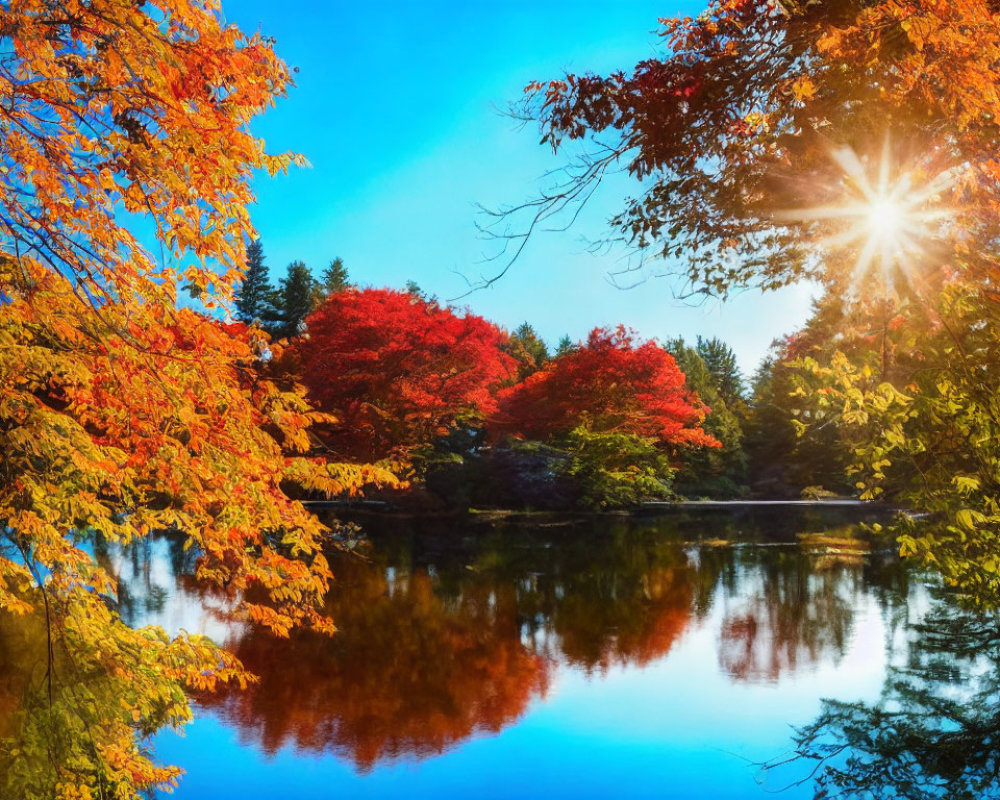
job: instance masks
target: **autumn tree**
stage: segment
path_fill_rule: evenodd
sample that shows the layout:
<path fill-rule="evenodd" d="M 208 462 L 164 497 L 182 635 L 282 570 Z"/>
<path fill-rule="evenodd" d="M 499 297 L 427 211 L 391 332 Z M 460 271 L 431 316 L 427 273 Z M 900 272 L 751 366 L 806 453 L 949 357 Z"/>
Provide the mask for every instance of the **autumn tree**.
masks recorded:
<path fill-rule="evenodd" d="M 330 631 L 321 603 L 331 574 L 322 551 L 326 529 L 281 489 L 284 480 L 327 491 L 356 488 L 362 471 L 304 461 L 310 411 L 299 391 L 283 391 L 253 374 L 255 334 L 176 306 L 179 286 L 192 286 L 210 313 L 226 300 L 245 263 L 244 242 L 255 237 L 246 212 L 254 170 L 281 171 L 299 160 L 291 155 L 270 156 L 249 130 L 250 120 L 283 93 L 291 76 L 266 39 L 222 24 L 217 5 L 186 0 L 152 0 L 146 3 L 11 3 L 0 10 L 0 163 L 0 452 L 0 611 L 41 619 L 46 636 L 33 701 L 22 704 L 17 727 L 26 735 L 0 743 L 6 753 L 16 750 L 19 764 L 34 764 L 33 782 L 19 797 L 132 797 L 176 782 L 179 769 L 154 763 L 145 740 L 160 727 L 190 720 L 187 691 L 248 680 L 237 660 L 204 638 L 183 634 L 172 638 L 157 627 L 130 629 L 113 610 L 115 584 L 90 554 L 92 540 L 135 541 L 163 528 L 181 530 L 198 556 L 198 578 L 225 588 L 245 616 L 282 635 L 298 625 Z M 169 261 L 157 262 L 122 223 L 120 212 L 147 216 Z"/>
<path fill-rule="evenodd" d="M 245 273 L 235 295 L 236 318 L 247 324 L 260 323 L 271 318 L 274 312 L 271 306 L 274 289 L 270 282 L 268 271 L 264 258 L 262 242 L 259 238 L 247 245 Z"/>
<path fill-rule="evenodd" d="M 516 372 L 514 360 L 502 350 L 507 336 L 498 327 L 471 313 L 460 314 L 416 294 L 385 289 L 347 289 L 330 296 L 306 321 L 310 336 L 298 345 L 303 380 L 317 406 L 337 417 L 337 423 L 328 427 L 326 441 L 336 452 L 353 459 L 367 460 L 411 454 L 414 448 L 444 434 L 459 421 L 467 423 L 494 411 L 493 389 Z"/>
<path fill-rule="evenodd" d="M 497 433 L 513 433 L 529 439 L 544 440 L 554 434 L 567 433 L 582 424 L 599 433 L 625 433 L 658 440 L 667 445 L 686 446 L 718 445 L 700 426 L 706 410 L 684 390 L 684 376 L 669 353 L 654 342 L 637 342 L 633 333 L 620 326 L 613 330 L 598 328 L 591 332 L 586 343 L 575 350 L 553 359 L 546 367 L 523 382 L 501 392 L 498 397 L 499 410 L 491 424 Z"/>
<path fill-rule="evenodd" d="M 509 436 L 544 443 L 566 453 L 542 471 L 567 475 L 578 488 L 577 504 L 599 508 L 626 507 L 646 499 L 663 499 L 668 493 L 673 470 L 670 461 L 687 449 L 720 444 L 700 426 L 708 410 L 684 388 L 684 376 L 669 353 L 653 342 L 636 342 L 633 334 L 621 326 L 613 331 L 599 328 L 592 331 L 586 343 L 549 361 L 544 368 L 498 394 L 498 412 L 489 420 L 493 439 Z"/>
<path fill-rule="evenodd" d="M 1000 603 L 1000 571 L 992 557 L 1000 526 L 998 433 L 992 401 L 1000 388 L 991 333 L 1000 319 L 996 297 L 1000 194 L 998 77 L 1000 42 L 996 4 L 975 0 L 951 3 L 759 0 L 719 0 L 699 17 L 663 21 L 664 55 L 641 62 L 631 73 L 571 76 L 531 86 L 521 113 L 540 122 L 543 140 L 558 150 L 571 140 L 600 140 L 600 146 L 571 169 L 565 185 L 514 212 L 528 215 L 522 230 L 584 198 L 608 170 L 624 165 L 642 186 L 613 220 L 613 234 L 647 255 L 661 255 L 679 263 L 692 291 L 724 294 L 741 285 L 771 288 L 804 278 L 844 288 L 856 297 L 895 297 L 903 301 L 899 313 L 924 321 L 912 341 L 924 360 L 921 368 L 887 381 L 870 364 L 852 362 L 848 354 L 805 365 L 825 383 L 829 406 L 851 430 L 858 459 L 855 479 L 867 498 L 892 489 L 897 497 L 928 515 L 901 539 L 902 549 L 942 569 L 948 580 L 982 602 Z"/>
<path fill-rule="evenodd" d="M 916 192 L 902 201 L 921 213 L 974 174 L 952 148 L 970 148 L 985 156 L 989 97 L 975 88 L 992 84 L 989 55 L 997 46 L 989 4 L 971 1 L 928 10 L 917 2 L 858 3 L 848 0 L 820 4 L 763 0 L 721 0 L 697 18 L 662 19 L 666 55 L 640 62 L 631 73 L 585 74 L 530 85 L 518 113 L 539 122 L 543 141 L 558 151 L 572 141 L 600 138 L 602 146 L 569 169 L 562 189 L 511 211 L 505 221 L 513 224 L 521 214 L 548 215 L 582 200 L 607 171 L 623 164 L 643 188 L 612 221 L 616 236 L 647 254 L 682 260 L 692 291 L 722 294 L 745 285 L 772 288 L 804 277 L 824 282 L 851 275 L 863 254 L 858 277 L 871 277 L 879 247 L 867 247 L 868 208 L 900 188 L 895 182 L 904 171 Z M 925 233 L 940 231 L 940 216 L 926 218 Z M 828 247 L 831 235 L 849 246 Z M 927 47 L 938 56 L 927 64 Z"/>

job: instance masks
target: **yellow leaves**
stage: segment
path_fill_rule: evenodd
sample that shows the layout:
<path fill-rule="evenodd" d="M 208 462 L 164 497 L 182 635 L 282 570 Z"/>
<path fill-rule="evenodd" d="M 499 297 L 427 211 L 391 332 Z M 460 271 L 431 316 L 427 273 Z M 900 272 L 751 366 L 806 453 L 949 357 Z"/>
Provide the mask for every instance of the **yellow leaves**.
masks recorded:
<path fill-rule="evenodd" d="M 981 482 L 977 477 L 969 475 L 957 475 L 952 478 L 952 484 L 961 494 L 966 495 L 979 491 L 981 487 Z"/>
<path fill-rule="evenodd" d="M 0 190 L 5 210 L 0 239 L 20 242 L 19 251 L 0 254 L 0 520 L 22 548 L 27 565 L 0 558 L 0 608 L 31 618 L 40 605 L 40 580 L 53 610 L 58 658 L 72 659 L 75 696 L 57 693 L 49 719 L 68 743 L 90 737 L 94 747 L 72 751 L 59 765 L 78 777 L 45 794 L 89 799 L 99 773 L 120 799 L 176 782 L 176 768 L 154 766 L 134 737 L 191 718 L 184 688 L 212 689 L 221 682 L 247 683 L 249 677 L 233 657 L 197 636 L 171 639 L 158 629 L 129 630 L 105 602 L 116 590 L 116 579 L 87 545 L 100 534 L 111 544 L 131 541 L 161 528 L 184 532 L 186 549 L 199 552 L 198 575 L 240 600 L 248 588 L 258 593 L 245 613 L 283 636 L 298 624 L 329 632 L 334 627 L 318 610 L 331 575 L 322 550 L 328 531 L 280 488 L 286 477 L 331 494 L 355 494 L 367 483 L 394 484 L 387 469 L 286 460 L 282 447 L 308 450 L 307 426 L 316 420 L 299 391 L 283 392 L 253 373 L 255 350 L 249 336 L 175 305 L 181 276 L 143 250 L 115 215 L 117 201 L 129 212 L 155 217 L 159 241 L 178 255 L 199 257 L 182 280 L 205 290 L 208 307 L 222 294 L 220 273 L 232 278 L 243 262 L 242 243 L 252 231 L 245 205 L 253 199 L 249 179 L 257 166 L 279 171 L 305 161 L 295 154 L 268 155 L 247 128 L 249 120 L 283 91 L 291 76 L 265 40 L 222 26 L 215 2 L 95 3 L 43 3 L 31 0 L 0 12 L 15 54 L 5 56 L 16 81 L 0 75 L 6 120 Z M 22 256 L 25 251 L 45 252 L 44 262 Z"/>
<path fill-rule="evenodd" d="M 302 458 L 288 459 L 284 472 L 284 477 L 308 489 L 322 493 L 329 497 L 353 497 L 363 494 L 365 487 L 371 486 L 379 488 L 403 488 L 404 484 L 392 470 L 378 465 L 335 463 Z"/>
<path fill-rule="evenodd" d="M 954 515 L 954 519 L 959 529 L 968 532 L 973 532 L 977 529 L 978 525 L 986 521 L 985 515 L 972 509 L 964 508 L 958 510 Z"/>
<path fill-rule="evenodd" d="M 94 796 L 89 786 L 84 785 L 80 785 L 69 783 L 59 783 L 56 787 L 56 800 L 94 800 Z"/>
<path fill-rule="evenodd" d="M 806 75 L 796 77 L 789 86 L 789 91 L 795 100 L 799 102 L 804 102 L 813 98 L 816 94 L 817 88 L 812 79 Z"/>
<path fill-rule="evenodd" d="M 43 215 L 56 228 L 72 229 L 91 239 L 93 259 L 56 247 L 49 253 L 82 276 L 84 261 L 99 270 L 109 266 L 108 277 L 119 288 L 129 283 L 120 268 L 131 259 L 149 261 L 145 253 L 120 251 L 110 246 L 118 228 L 109 216 L 108 195 L 124 185 L 125 208 L 169 220 L 167 233 L 182 247 L 208 246 L 206 254 L 236 265 L 226 240 L 242 241 L 251 230 L 242 206 L 253 199 L 248 180 L 263 159 L 262 145 L 247 130 L 248 121 L 283 92 L 291 76 L 261 37 L 246 38 L 232 26 L 223 28 L 209 6 L 178 1 L 163 9 L 163 21 L 154 21 L 150 7 L 123 3 L 94 9 L 82 3 L 67 25 L 56 7 L 39 6 L 30 14 L 23 10 L 7 13 L 4 28 L 15 45 L 19 82 L 3 81 L 0 87 L 11 100 L 5 139 L 6 164 L 14 166 L 17 180 L 29 180 Z M 10 195 L 11 224 L 18 224 L 31 212 L 22 195 Z M 274 169 L 302 161 L 290 153 L 275 158 Z M 206 214 L 205 224 L 192 225 L 192 210 Z M 71 28 L 73 46 L 67 46 L 61 27 Z M 198 230 L 219 232 L 199 241 Z M 105 89 L 98 94 L 90 90 L 96 83 Z M 40 230 L 38 238 L 55 238 Z M 105 45 L 114 36 L 115 48 Z"/>
<path fill-rule="evenodd" d="M 275 635 L 284 638 L 288 637 L 293 621 L 285 615 L 273 608 L 254 603 L 245 603 L 244 609 L 249 621 L 267 628 Z"/>
<path fill-rule="evenodd" d="M 769 130 L 769 119 L 766 113 L 759 111 L 752 111 L 744 116 L 743 121 L 747 128 L 752 133 Z"/>

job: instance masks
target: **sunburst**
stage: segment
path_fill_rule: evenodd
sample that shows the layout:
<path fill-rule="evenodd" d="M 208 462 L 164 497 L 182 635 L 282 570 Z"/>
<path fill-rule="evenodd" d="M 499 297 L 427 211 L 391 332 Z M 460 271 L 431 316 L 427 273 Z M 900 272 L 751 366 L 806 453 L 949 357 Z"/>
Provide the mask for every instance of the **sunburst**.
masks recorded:
<path fill-rule="evenodd" d="M 956 168 L 935 172 L 927 179 L 929 159 L 908 170 L 896 168 L 888 136 L 876 165 L 866 164 L 850 147 L 832 147 L 829 154 L 842 173 L 833 191 L 843 198 L 833 203 L 774 213 L 775 220 L 786 224 L 833 223 L 838 230 L 819 239 L 823 249 L 857 249 L 858 253 L 852 273 L 852 283 L 856 288 L 865 285 L 877 264 L 882 285 L 887 291 L 893 287 L 895 274 L 910 279 L 912 271 L 928 261 L 930 243 L 941 235 L 943 226 L 955 213 L 946 203 L 945 196 L 957 181 L 960 170 Z"/>

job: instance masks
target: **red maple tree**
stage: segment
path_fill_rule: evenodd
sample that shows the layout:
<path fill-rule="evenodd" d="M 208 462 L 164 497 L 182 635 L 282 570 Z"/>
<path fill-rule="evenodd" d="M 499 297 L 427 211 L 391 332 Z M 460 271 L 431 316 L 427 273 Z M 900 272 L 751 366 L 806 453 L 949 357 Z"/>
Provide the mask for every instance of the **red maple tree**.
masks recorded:
<path fill-rule="evenodd" d="M 500 328 L 472 313 L 459 314 L 413 293 L 384 289 L 351 289 L 333 294 L 306 319 L 308 334 L 298 346 L 302 379 L 319 408 L 334 415 L 338 422 L 328 427 L 326 441 L 340 456 L 362 460 L 404 455 L 444 432 L 461 419 L 473 420 L 496 410 L 493 392 L 501 382 L 516 374 L 516 362 L 500 348 L 509 338 Z"/>
<path fill-rule="evenodd" d="M 594 328 L 585 345 L 559 356 L 521 383 L 499 392 L 498 412 L 490 421 L 494 435 L 509 434 L 540 441 L 570 431 L 583 424 L 598 433 L 626 433 L 657 440 L 668 445 L 719 446 L 719 442 L 699 426 L 710 409 L 684 389 L 685 377 L 669 353 L 652 341 L 637 343 L 633 332 L 620 325 L 614 329 Z"/>

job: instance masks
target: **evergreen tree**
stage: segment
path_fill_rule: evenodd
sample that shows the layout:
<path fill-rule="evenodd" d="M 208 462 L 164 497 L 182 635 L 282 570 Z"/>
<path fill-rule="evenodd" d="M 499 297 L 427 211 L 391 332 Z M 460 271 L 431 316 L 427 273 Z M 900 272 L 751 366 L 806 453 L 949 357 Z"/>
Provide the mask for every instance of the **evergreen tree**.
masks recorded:
<path fill-rule="evenodd" d="M 704 449 L 687 454 L 676 476 L 676 488 L 683 493 L 710 496 L 731 496 L 741 493 L 741 487 L 746 479 L 746 458 L 743 447 L 743 422 L 741 410 L 729 407 L 719 390 L 714 376 L 696 347 L 689 347 L 681 337 L 666 341 L 664 346 L 673 356 L 685 377 L 685 388 L 696 395 L 710 410 L 702 426 L 722 444 L 722 448 Z"/>
<path fill-rule="evenodd" d="M 338 256 L 331 261 L 329 266 L 324 270 L 320 284 L 323 292 L 327 295 L 342 291 L 352 285 L 348 279 L 348 272 L 344 264 L 343 259 Z"/>
<path fill-rule="evenodd" d="M 726 343 L 716 337 L 705 339 L 698 335 L 695 350 L 703 361 L 712 377 L 716 389 L 729 408 L 735 411 L 742 404 L 745 390 L 744 381 L 737 364 L 735 353 Z"/>
<path fill-rule="evenodd" d="M 846 478 L 846 469 L 852 457 L 851 449 L 841 436 L 842 430 L 832 423 L 815 395 L 809 393 L 816 390 L 807 385 L 808 376 L 789 362 L 786 341 L 772 345 L 772 353 L 761 364 L 753 377 L 750 413 L 745 424 L 746 436 L 744 442 L 752 483 L 757 491 L 769 496 L 782 495 L 797 497 L 805 487 L 816 486 L 843 493 L 853 492 L 852 482 Z"/>
<path fill-rule="evenodd" d="M 409 294 L 422 301 L 432 304 L 435 304 L 439 301 L 437 295 L 430 295 L 419 286 L 420 285 L 411 279 L 406 281 L 405 286 L 405 291 Z"/>
<path fill-rule="evenodd" d="M 281 279 L 278 290 L 273 293 L 274 312 L 271 316 L 270 324 L 266 326 L 271 334 L 276 338 L 290 338 L 302 332 L 305 319 L 317 304 L 317 283 L 308 267 L 301 261 L 295 261 L 288 265 L 286 277 Z"/>
<path fill-rule="evenodd" d="M 268 271 L 265 264 L 261 240 L 257 239 L 247 246 L 247 264 L 244 278 L 235 295 L 236 318 L 247 324 L 260 323 L 273 318 L 271 303 L 274 292 L 269 280 Z"/>
<path fill-rule="evenodd" d="M 559 357 L 576 350 L 577 346 L 573 343 L 568 334 L 566 334 L 558 342 L 554 357 Z"/>
<path fill-rule="evenodd" d="M 525 322 L 517 328 L 511 336 L 506 350 L 518 361 L 518 380 L 522 380 L 542 368 L 549 358 L 547 346 L 529 323 Z"/>

